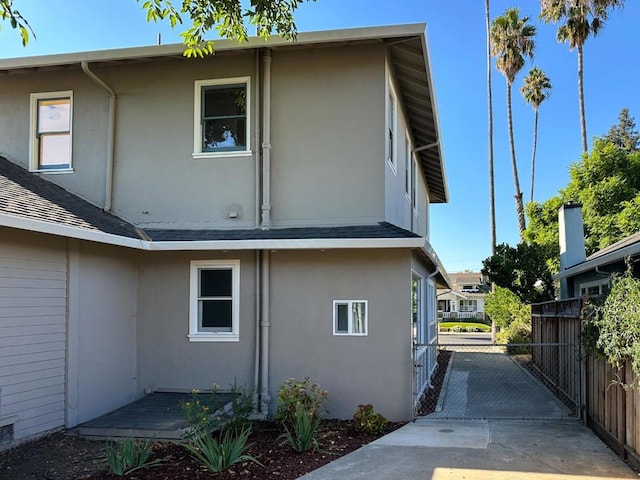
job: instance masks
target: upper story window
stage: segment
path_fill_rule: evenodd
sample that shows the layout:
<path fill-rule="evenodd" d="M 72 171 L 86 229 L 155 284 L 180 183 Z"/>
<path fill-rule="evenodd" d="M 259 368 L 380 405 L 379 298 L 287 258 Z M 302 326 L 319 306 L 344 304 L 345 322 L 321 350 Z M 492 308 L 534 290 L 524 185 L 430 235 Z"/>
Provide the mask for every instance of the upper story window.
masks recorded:
<path fill-rule="evenodd" d="M 189 332 L 188 337 L 190 341 L 239 341 L 239 260 L 225 260 L 223 261 L 191 261 L 190 270 L 190 299 Z"/>
<path fill-rule="evenodd" d="M 30 170 L 48 172 L 71 171 L 72 143 L 72 103 L 73 91 L 60 91 L 58 92 L 35 93 L 30 96 L 31 107 L 30 112 L 31 119 L 30 126 Z"/>
<path fill-rule="evenodd" d="M 389 86 L 387 113 L 387 160 L 395 173 L 397 169 L 396 163 L 397 161 L 397 137 L 396 133 L 397 127 L 397 107 L 395 95 L 390 84 Z"/>
<path fill-rule="evenodd" d="M 410 194 L 411 168 L 411 144 L 409 138 L 405 136 L 405 193 L 408 199 Z"/>
<path fill-rule="evenodd" d="M 250 119 L 249 115 L 250 95 L 250 77 L 245 77 L 210 80 L 200 80 L 195 82 L 194 117 L 194 157 L 227 156 L 250 155 L 249 137 Z"/>

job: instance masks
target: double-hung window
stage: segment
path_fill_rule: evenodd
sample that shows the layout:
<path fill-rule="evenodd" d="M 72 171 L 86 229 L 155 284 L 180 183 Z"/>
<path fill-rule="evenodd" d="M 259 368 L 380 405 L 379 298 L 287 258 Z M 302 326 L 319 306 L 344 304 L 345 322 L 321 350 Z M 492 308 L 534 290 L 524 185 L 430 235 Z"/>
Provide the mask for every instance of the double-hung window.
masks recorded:
<path fill-rule="evenodd" d="M 32 93 L 30 99 L 31 103 L 30 152 L 30 171 L 36 171 L 55 172 L 71 170 L 72 145 L 72 91 L 60 91 L 58 92 Z"/>
<path fill-rule="evenodd" d="M 249 112 L 250 98 L 250 77 L 239 77 L 213 80 L 200 80 L 195 82 L 194 117 L 194 157 L 225 156 L 234 156 L 250 154 L 249 130 L 250 124 Z"/>
<path fill-rule="evenodd" d="M 335 300 L 333 303 L 333 315 L 334 335 L 344 335 L 363 336 L 367 335 L 367 321 L 368 309 L 366 300 Z"/>
<path fill-rule="evenodd" d="M 239 260 L 225 260 L 223 261 L 191 261 L 190 274 L 190 304 L 189 341 L 239 341 Z"/>

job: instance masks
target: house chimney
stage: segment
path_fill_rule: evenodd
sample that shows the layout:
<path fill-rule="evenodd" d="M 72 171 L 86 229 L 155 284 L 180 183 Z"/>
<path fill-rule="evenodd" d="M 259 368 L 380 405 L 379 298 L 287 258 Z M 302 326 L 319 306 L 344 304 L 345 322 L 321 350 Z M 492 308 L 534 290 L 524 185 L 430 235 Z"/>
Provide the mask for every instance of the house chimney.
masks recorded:
<path fill-rule="evenodd" d="M 576 203 L 570 202 L 560 207 L 558 214 L 559 230 L 560 258 L 560 272 L 585 261 L 586 257 L 584 238 L 584 232 L 582 210 L 582 205 Z"/>

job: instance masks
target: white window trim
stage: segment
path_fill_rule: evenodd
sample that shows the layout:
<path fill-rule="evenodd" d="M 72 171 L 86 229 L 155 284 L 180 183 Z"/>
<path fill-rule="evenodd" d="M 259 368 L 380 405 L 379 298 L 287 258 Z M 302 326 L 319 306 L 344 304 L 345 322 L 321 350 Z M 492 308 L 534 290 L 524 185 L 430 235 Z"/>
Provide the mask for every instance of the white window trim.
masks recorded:
<path fill-rule="evenodd" d="M 190 264 L 189 318 L 189 331 L 188 338 L 190 342 L 238 342 L 239 338 L 240 272 L 240 260 L 192 260 Z M 215 268 L 232 268 L 232 332 L 205 332 L 199 331 L 198 306 L 198 275 L 199 269 L 208 267 Z"/>
<path fill-rule="evenodd" d="M 368 300 L 333 300 L 333 322 L 332 327 L 334 336 L 368 336 L 368 313 L 369 315 Z M 352 333 L 353 328 L 352 321 L 352 303 L 365 303 L 364 328 L 364 333 Z M 337 332 L 336 304 L 347 304 L 348 306 L 349 317 L 348 320 L 348 332 Z"/>
<path fill-rule="evenodd" d="M 196 80 L 194 84 L 194 141 L 192 157 L 196 159 L 231 157 L 244 157 L 252 155 L 251 146 L 251 137 L 250 133 L 251 129 L 251 83 L 249 75 L 242 77 L 235 77 L 215 79 L 200 80 Z M 218 85 L 231 85 L 240 83 L 246 84 L 246 141 L 247 145 L 245 150 L 218 152 L 202 152 L 201 102 L 202 100 L 202 87 Z"/>
<path fill-rule="evenodd" d="M 579 290 L 579 296 L 586 295 L 586 291 L 583 295 L 582 290 L 586 290 L 590 287 L 599 286 L 599 295 L 602 295 L 603 286 L 610 286 L 610 278 L 605 278 L 607 279 L 602 279 L 579 284 L 578 292 Z"/>
<path fill-rule="evenodd" d="M 412 151 L 411 140 L 408 133 L 409 132 L 405 132 L 405 190 L 405 196 L 410 205 L 411 203 L 410 193 L 411 189 L 411 182 L 412 174 L 411 170 L 413 167 L 411 149 Z"/>
<path fill-rule="evenodd" d="M 73 172 L 72 164 L 73 152 L 73 112 L 74 108 L 73 93 L 72 89 L 64 91 L 40 92 L 30 94 L 30 128 L 29 161 L 29 171 L 50 174 L 68 173 Z M 70 138 L 69 147 L 69 166 L 65 168 L 49 169 L 43 169 L 39 168 L 39 152 L 37 135 L 38 127 L 38 100 L 47 99 L 54 98 L 70 98 L 69 133 Z"/>

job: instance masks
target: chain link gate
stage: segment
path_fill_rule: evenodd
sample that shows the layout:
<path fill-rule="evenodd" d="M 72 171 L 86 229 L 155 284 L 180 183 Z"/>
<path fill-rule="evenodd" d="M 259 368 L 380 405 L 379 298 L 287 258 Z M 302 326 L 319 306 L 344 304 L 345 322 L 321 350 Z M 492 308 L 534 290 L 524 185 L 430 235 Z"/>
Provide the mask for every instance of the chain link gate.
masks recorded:
<path fill-rule="evenodd" d="M 542 343 L 538 344 L 476 344 L 414 345 L 414 402 L 417 417 L 427 415 L 431 418 L 506 419 L 558 419 L 572 417 L 579 418 L 583 392 L 583 371 L 581 366 L 579 345 L 566 343 Z M 426 373 L 430 369 L 429 379 L 421 390 L 421 381 Z"/>

